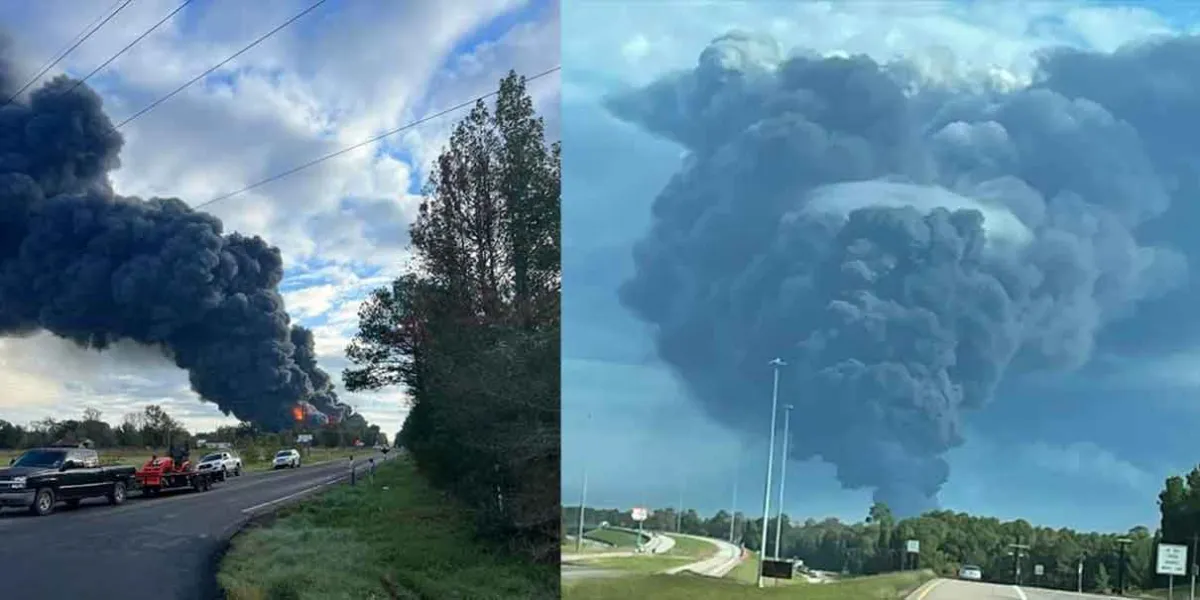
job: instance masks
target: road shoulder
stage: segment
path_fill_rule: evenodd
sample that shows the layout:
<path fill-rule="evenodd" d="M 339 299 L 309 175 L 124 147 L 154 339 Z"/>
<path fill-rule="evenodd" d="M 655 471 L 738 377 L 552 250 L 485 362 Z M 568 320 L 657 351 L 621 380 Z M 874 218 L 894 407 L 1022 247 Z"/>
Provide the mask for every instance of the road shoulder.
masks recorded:
<path fill-rule="evenodd" d="M 470 514 L 440 492 L 430 487 L 418 474 L 410 458 L 404 457 L 380 463 L 373 482 L 362 478 L 356 486 L 335 486 L 280 510 L 276 516 L 259 518 L 234 538 L 220 563 L 217 579 L 229 600 L 269 597 L 308 598 L 351 597 L 359 598 L 380 597 L 507 597 L 544 598 L 557 597 L 558 569 L 538 566 L 499 553 L 476 542 Z"/>

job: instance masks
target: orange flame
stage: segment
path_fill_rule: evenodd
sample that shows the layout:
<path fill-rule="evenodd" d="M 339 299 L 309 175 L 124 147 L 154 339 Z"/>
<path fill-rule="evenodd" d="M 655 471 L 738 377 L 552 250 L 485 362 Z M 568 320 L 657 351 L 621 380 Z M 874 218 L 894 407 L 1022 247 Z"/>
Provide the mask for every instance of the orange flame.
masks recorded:
<path fill-rule="evenodd" d="M 292 414 L 295 420 L 299 422 L 304 420 L 305 412 L 301 406 L 297 405 L 292 408 Z"/>

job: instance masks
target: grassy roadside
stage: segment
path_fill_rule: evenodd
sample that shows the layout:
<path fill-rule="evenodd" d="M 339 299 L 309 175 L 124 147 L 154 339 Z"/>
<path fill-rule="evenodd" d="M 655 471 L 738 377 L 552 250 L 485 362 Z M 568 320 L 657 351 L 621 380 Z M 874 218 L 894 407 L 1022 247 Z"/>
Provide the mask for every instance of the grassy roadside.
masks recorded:
<path fill-rule="evenodd" d="M 763 598 L 805 600 L 900 600 L 935 575 L 929 571 L 912 571 L 849 579 L 829 584 L 809 584 L 805 583 L 760 589 L 732 578 L 717 579 L 693 575 L 655 575 L 600 579 L 582 579 L 563 583 L 562 598 L 568 600 L 596 600 L 638 598 L 653 598 L 657 600 L 731 600 Z"/>
<path fill-rule="evenodd" d="M 250 528 L 235 537 L 216 577 L 229 600 L 362 600 L 396 598 L 429 599 L 558 598 L 558 568 L 537 566 L 497 553 L 475 541 L 470 515 L 439 491 L 430 487 L 417 473 L 409 457 L 399 457 L 380 464 L 373 484 L 334 487 L 318 496 L 282 510 L 271 524 Z"/>

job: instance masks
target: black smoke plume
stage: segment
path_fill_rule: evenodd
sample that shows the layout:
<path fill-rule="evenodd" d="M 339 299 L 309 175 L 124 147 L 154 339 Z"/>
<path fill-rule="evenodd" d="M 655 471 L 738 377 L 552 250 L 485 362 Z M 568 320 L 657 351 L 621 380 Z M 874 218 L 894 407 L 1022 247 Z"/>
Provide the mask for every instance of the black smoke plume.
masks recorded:
<path fill-rule="evenodd" d="M 338 402 L 329 378 L 316 364 L 311 332 L 291 324 L 277 288 L 284 274 L 280 252 L 260 238 L 224 232 L 221 221 L 211 215 L 193 210 L 178 198 L 127 198 L 114 194 L 107 174 L 118 167 L 122 138 L 102 109 L 101 99 L 90 88 L 62 75 L 0 109 L 0 335 L 21 335 L 43 330 L 87 348 L 102 350 L 123 338 L 156 347 L 188 373 L 193 390 L 226 413 L 273 430 L 292 425 L 297 405 L 321 419 L 346 417 L 350 408 Z M 7 99 L 16 89 L 10 65 L 0 65 L 0 96 Z"/>
<path fill-rule="evenodd" d="M 1032 84 L 1012 88 L 983 80 L 950 84 L 928 81 L 910 63 L 881 64 L 867 57 L 787 56 L 769 37 L 733 32 L 710 43 L 695 68 L 608 99 L 610 112 L 687 149 L 682 167 L 654 201 L 652 228 L 635 248 L 636 273 L 620 291 L 624 304 L 656 328 L 659 353 L 686 381 L 693 396 L 716 418 L 751 435 L 767 429 L 772 357 L 784 358 L 780 401 L 796 404 L 792 459 L 819 457 L 835 466 L 843 486 L 869 489 L 903 516 L 933 508 L 950 472 L 943 454 L 962 443 L 964 413 L 990 401 L 1001 378 L 1042 369 L 1075 369 L 1087 363 L 1099 343 L 1133 348 L 1153 317 L 1135 310 L 1148 302 L 1195 306 L 1200 293 L 1185 285 L 1188 260 L 1200 250 L 1177 217 L 1196 213 L 1200 144 L 1183 124 L 1199 121 L 1200 83 L 1191 75 L 1200 47 L 1193 37 L 1132 46 L 1110 55 L 1063 50 L 1046 54 Z"/>

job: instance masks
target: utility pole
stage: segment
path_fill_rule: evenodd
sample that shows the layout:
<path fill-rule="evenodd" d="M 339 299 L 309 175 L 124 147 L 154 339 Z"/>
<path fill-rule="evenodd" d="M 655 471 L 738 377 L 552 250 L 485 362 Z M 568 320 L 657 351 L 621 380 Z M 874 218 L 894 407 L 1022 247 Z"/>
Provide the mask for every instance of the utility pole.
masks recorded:
<path fill-rule="evenodd" d="M 785 417 L 785 424 L 783 438 L 783 444 L 781 458 L 781 474 L 779 496 L 779 504 L 776 528 L 775 545 L 775 551 L 774 558 L 779 561 L 781 550 L 782 519 L 784 514 L 784 495 L 786 479 L 786 474 L 788 462 L 789 432 L 791 410 L 795 407 L 791 404 L 784 405 Z"/>
<path fill-rule="evenodd" d="M 1021 554 L 1023 550 L 1028 550 L 1031 546 L 1020 543 L 1021 539 L 1018 535 L 1015 543 L 1008 545 L 1012 550 L 1012 554 L 1014 562 L 1014 584 L 1019 586 L 1021 583 Z"/>
<path fill-rule="evenodd" d="M 1125 591 L 1126 554 L 1128 545 L 1133 541 L 1127 538 L 1121 538 L 1115 541 L 1120 545 L 1120 552 L 1118 568 L 1118 580 L 1117 591 L 1118 595 L 1123 595 Z"/>
<path fill-rule="evenodd" d="M 768 464 L 767 464 L 762 527 L 757 574 L 757 588 L 763 588 L 765 583 L 762 572 L 767 550 L 767 526 L 769 522 L 770 509 L 769 507 L 771 491 L 776 423 L 778 408 L 779 370 L 787 364 L 780 358 L 774 358 L 769 364 L 773 367 L 774 377 L 771 412 L 769 442 Z"/>

